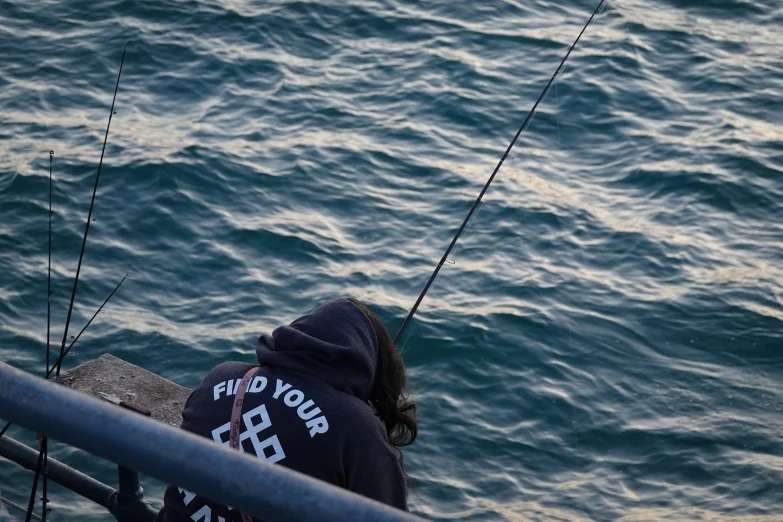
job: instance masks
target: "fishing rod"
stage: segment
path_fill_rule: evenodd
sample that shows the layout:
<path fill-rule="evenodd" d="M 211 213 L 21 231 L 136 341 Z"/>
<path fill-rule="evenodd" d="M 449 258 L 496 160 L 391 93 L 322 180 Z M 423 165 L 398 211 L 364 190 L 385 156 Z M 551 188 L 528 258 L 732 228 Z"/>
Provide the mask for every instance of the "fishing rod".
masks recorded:
<path fill-rule="evenodd" d="M 49 154 L 49 201 L 48 224 L 48 260 L 47 283 L 47 321 L 45 373 L 45 378 L 49 378 L 50 340 L 51 296 L 51 271 L 52 233 L 52 187 L 53 183 L 52 170 L 54 151 L 50 149 Z M 42 501 L 42 516 L 41 520 L 46 521 L 47 510 L 46 506 L 47 502 L 48 454 L 48 439 L 44 436 L 41 441 L 41 451 L 39 455 L 38 468 L 43 470 Z M 29 522 L 31 517 L 34 504 L 38 481 L 39 474 L 37 472 L 33 484 L 31 491 L 31 495 L 27 511 L 26 521 Z M 10 427 L 11 423 L 8 423 L 0 433 L 0 437 Z"/>
<path fill-rule="evenodd" d="M 47 284 L 47 326 L 46 363 L 45 378 L 49 377 L 50 340 L 51 296 L 51 268 L 52 246 L 52 190 L 53 182 L 52 169 L 54 150 L 49 150 L 49 202 L 48 225 L 48 261 Z M 42 521 L 46 522 L 48 497 L 47 496 L 48 472 L 48 438 L 44 437 L 42 441 L 43 453 L 43 472 L 42 495 Z M 32 512 L 28 510 L 29 516 Z"/>
<path fill-rule="evenodd" d="M 25 522 L 30 522 L 33 512 L 34 505 L 35 501 L 35 497 L 37 489 L 38 484 L 38 480 L 42 466 L 45 451 L 43 447 L 39 455 L 37 465 L 36 467 L 37 469 L 32 487 L 31 493 L 28 506 Z"/>
<path fill-rule="evenodd" d="M 46 375 L 49 371 L 50 343 L 50 335 L 51 297 L 52 293 L 51 288 L 51 264 L 52 242 L 52 183 L 52 167 L 54 151 L 50 149 L 49 154 L 49 204 L 48 227 L 48 263 L 47 286 L 47 334 L 46 357 Z"/>
<path fill-rule="evenodd" d="M 414 315 L 437 276 L 443 265 L 448 261 L 448 257 L 460 237 L 464 231 L 474 213 L 481 203 L 485 194 L 522 132 L 526 129 L 533 117 L 538 106 L 549 91 L 555 79 L 564 66 L 570 55 L 580 40 L 582 36 L 597 14 L 601 13 L 606 0 L 601 0 L 599 4 L 590 17 L 560 63 L 554 74 L 553 74 L 512 140 L 476 199 L 473 205 L 452 240 L 403 323 L 394 339 L 394 344 L 398 343 Z"/>
<path fill-rule="evenodd" d="M 77 287 L 89 229 L 102 166 L 104 156 L 111 122 L 114 111 L 114 107 L 121 77 L 122 69 L 128 45 L 131 42 L 129 40 L 124 47 L 112 102 L 101 155 L 97 172 L 90 206 L 86 222 L 84 234 L 71 297 L 60 351 L 60 358 L 56 366 L 56 377 L 60 374 L 62 359 L 65 348 L 71 316 L 74 304 Z"/>
<path fill-rule="evenodd" d="M 43 466 L 43 470 L 42 474 L 43 478 L 42 483 L 42 509 L 41 520 L 45 522 L 48 512 L 47 503 L 48 505 L 47 491 L 48 469 L 48 437 L 44 437 L 43 443 L 44 447 Z M 32 511 L 27 514 L 32 517 Z"/>
<path fill-rule="evenodd" d="M 63 359 L 70 351 L 73 346 L 97 316 L 123 283 L 132 274 L 126 274 L 116 286 L 100 306 L 87 323 L 73 340 L 60 358 L 52 366 L 50 371 L 49 366 L 49 308 L 47 311 L 47 354 L 45 379 L 49 379 L 56 366 L 60 365 Z M 48 497 L 47 496 L 48 464 L 48 437 L 43 436 L 41 442 L 41 452 L 38 459 L 42 458 L 42 510 L 41 521 L 46 522 Z M 49 255 L 51 264 L 51 160 L 53 156 L 53 151 L 50 151 L 50 236 Z M 36 474 L 35 481 L 31 493 L 31 498 L 30 502 L 34 503 L 34 499 L 38 480 L 38 474 Z M 11 426 L 10 422 L 0 433 L 0 437 Z M 51 274 L 49 266 L 49 289 L 50 285 Z M 28 522 L 31 511 L 28 511 Z M 51 290 L 49 290 L 49 296 L 51 296 Z M 29 505 L 31 510 L 33 505 Z"/>

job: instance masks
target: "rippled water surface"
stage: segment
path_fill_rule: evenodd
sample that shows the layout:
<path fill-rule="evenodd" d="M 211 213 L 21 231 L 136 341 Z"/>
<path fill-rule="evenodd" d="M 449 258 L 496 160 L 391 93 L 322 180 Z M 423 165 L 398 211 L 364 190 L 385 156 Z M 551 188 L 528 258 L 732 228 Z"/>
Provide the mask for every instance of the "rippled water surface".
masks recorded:
<path fill-rule="evenodd" d="M 461 2 L 443 0 L 191 1 L 0 2 L 0 360 L 41 376 L 45 367 L 48 151 L 54 149 L 53 325 L 59 344 L 123 44 L 130 39 L 82 270 L 72 328 L 80 328 L 126 271 L 134 273 L 75 347 L 68 369 L 107 351 L 191 388 L 219 361 L 252 359 L 256 337 L 336 296 L 354 296 L 368 302 L 395 332 L 498 159 L 595 5 L 584 0 Z M 413 512 L 430 520 L 589 521 L 783 521 L 783 223 L 783 9 L 777 0 L 616 1 L 597 17 L 487 194 L 480 211 L 424 302 L 404 342 L 405 357 L 420 407 L 421 437 L 406 453 Z M 52 485 L 52 520 L 112 520 L 101 508 Z M 113 466 L 57 442 L 50 454 L 110 484 L 116 483 Z M 0 491 L 26 505 L 32 474 L 0 459 Z M 146 494 L 159 506 L 163 485 L 145 477 Z M 35 435 L 14 427 L 10 434 L 33 445 Z"/>

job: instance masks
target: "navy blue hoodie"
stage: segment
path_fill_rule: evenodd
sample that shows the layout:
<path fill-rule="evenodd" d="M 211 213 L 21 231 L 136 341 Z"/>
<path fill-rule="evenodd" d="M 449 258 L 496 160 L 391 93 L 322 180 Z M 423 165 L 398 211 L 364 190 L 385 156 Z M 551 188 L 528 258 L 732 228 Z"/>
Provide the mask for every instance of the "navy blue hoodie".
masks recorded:
<path fill-rule="evenodd" d="M 376 336 L 371 322 L 359 308 L 348 300 L 340 299 L 325 304 L 287 326 L 277 328 L 271 336 L 265 335 L 258 340 L 256 351 L 260 369 L 249 385 L 244 399 L 240 441 L 241 450 L 400 509 L 406 509 L 406 484 L 396 451 L 387 443 L 385 428 L 368 403 L 373 385 L 379 355 Z M 229 426 L 234 395 L 241 379 L 253 364 L 231 362 L 221 364 L 212 370 L 189 398 L 184 409 L 182 428 L 229 447 Z M 170 522 L 209 520 L 213 522 L 241 521 L 239 512 L 213 503 L 175 486 L 168 486 L 159 520 Z"/>

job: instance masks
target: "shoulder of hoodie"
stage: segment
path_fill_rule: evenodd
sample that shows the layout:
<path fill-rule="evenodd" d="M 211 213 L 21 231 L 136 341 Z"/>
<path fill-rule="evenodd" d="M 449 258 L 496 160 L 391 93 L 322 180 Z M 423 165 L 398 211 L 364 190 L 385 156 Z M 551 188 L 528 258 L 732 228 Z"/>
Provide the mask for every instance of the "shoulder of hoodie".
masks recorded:
<path fill-rule="evenodd" d="M 207 373 L 200 384 L 200 387 L 206 386 L 210 386 L 231 378 L 241 378 L 249 370 L 255 366 L 254 364 L 235 361 L 230 361 L 219 364 Z"/>
<path fill-rule="evenodd" d="M 214 385 L 229 379 L 237 378 L 237 375 L 244 375 L 253 365 L 249 363 L 244 363 L 232 361 L 222 363 L 215 367 L 206 374 L 199 385 L 191 391 L 185 404 L 186 409 L 196 397 L 208 396 L 211 402 L 212 391 L 207 392 L 208 387 L 210 390 Z"/>

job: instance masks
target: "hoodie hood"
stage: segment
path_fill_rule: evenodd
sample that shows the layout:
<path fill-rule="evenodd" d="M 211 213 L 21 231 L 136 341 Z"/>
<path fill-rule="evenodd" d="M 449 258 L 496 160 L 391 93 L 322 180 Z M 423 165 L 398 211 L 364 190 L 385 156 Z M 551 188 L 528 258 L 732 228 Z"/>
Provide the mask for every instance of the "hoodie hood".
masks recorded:
<path fill-rule="evenodd" d="M 271 335 L 262 335 L 257 344 L 256 351 L 259 363 L 263 366 L 274 366 L 306 373 L 327 383 L 335 389 L 355 396 L 365 402 L 369 400 L 375 377 L 379 350 L 375 331 L 368 317 L 354 304 L 346 299 L 338 299 L 320 306 L 308 314 L 297 319 L 288 326 L 280 326 Z"/>

